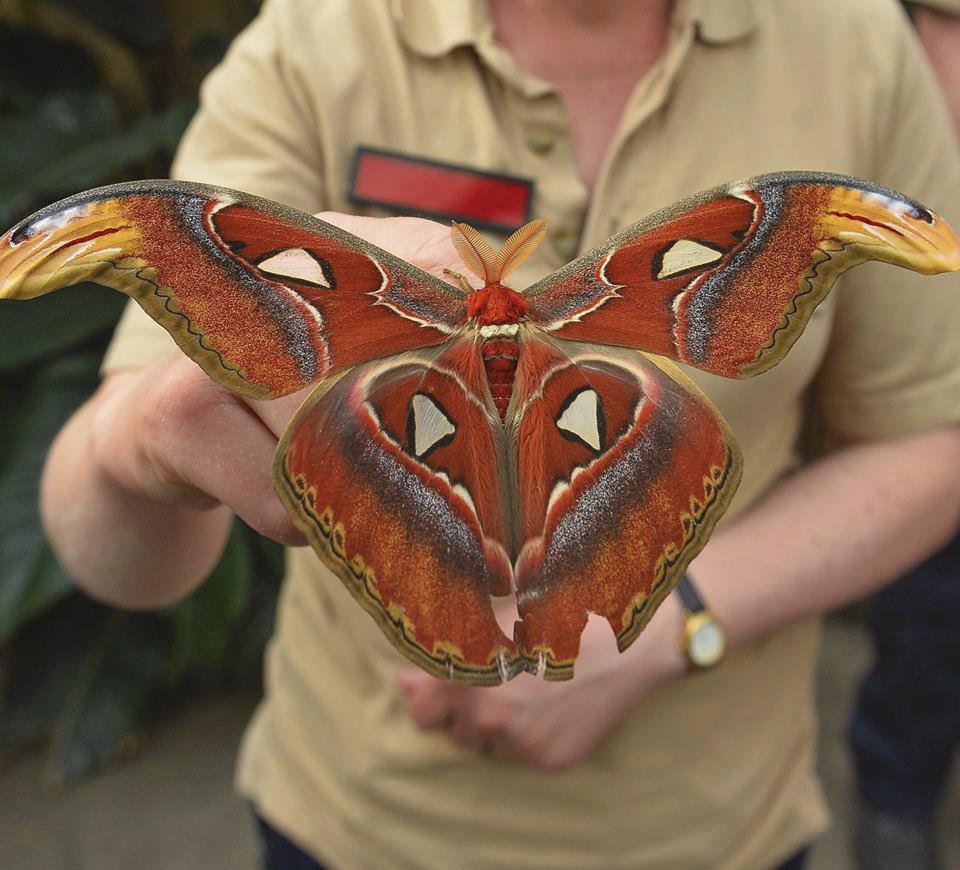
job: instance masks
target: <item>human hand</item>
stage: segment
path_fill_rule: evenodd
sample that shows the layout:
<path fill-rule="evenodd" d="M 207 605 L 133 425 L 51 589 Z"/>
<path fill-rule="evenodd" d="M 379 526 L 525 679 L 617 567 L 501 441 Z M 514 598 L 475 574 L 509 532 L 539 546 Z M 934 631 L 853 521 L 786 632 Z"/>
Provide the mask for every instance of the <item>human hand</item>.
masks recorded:
<path fill-rule="evenodd" d="M 398 684 L 414 723 L 424 731 L 443 731 L 456 743 L 466 749 L 517 761 L 542 772 L 560 772 L 583 760 L 624 717 L 658 687 L 682 675 L 685 666 L 677 645 L 682 623 L 679 604 L 671 595 L 661 606 L 643 633 L 623 655 L 618 652 L 610 626 L 603 619 L 592 617 L 583 633 L 573 681 L 551 683 L 525 673 L 496 688 L 480 688 L 439 680 L 414 667 L 403 671 Z"/>

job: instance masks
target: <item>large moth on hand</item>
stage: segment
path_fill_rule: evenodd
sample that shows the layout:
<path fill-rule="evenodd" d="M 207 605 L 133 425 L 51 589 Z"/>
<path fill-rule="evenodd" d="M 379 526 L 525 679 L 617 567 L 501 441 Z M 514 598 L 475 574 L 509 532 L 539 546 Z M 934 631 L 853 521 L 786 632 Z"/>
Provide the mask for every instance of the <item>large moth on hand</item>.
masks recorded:
<path fill-rule="evenodd" d="M 453 286 L 319 219 L 246 194 L 197 184 L 154 181 L 100 188 L 55 204 L 25 220 L 0 239 L 0 297 L 29 298 L 81 281 L 96 281 L 132 296 L 220 386 L 256 399 L 270 399 L 316 384 L 279 442 L 274 465 L 275 490 L 316 551 L 401 652 L 434 675 L 482 685 L 541 670 L 548 679 L 570 678 L 588 613 L 606 617 L 622 651 L 632 642 L 705 542 L 738 485 L 741 460 L 733 433 L 675 362 L 738 379 L 764 371 L 782 359 L 841 272 L 870 258 L 928 273 L 960 269 L 960 241 L 944 221 L 908 197 L 847 176 L 787 172 L 733 183 L 696 195 L 635 224 L 520 294 L 502 283 L 543 237 L 542 221 L 523 227 L 497 251 L 473 229 L 455 223 L 453 238 L 467 268 L 484 284 Z M 498 625 L 490 598 L 515 593 L 519 618 L 510 637 Z"/>

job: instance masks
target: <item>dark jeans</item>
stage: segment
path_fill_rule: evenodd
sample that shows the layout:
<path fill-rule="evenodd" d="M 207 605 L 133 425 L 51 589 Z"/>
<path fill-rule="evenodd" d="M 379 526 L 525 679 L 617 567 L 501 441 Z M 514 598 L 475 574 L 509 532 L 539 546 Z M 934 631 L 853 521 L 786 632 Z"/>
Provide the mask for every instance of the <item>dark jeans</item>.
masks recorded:
<path fill-rule="evenodd" d="M 263 870 L 323 870 L 323 866 L 277 831 L 262 819 L 257 817 L 263 845 Z M 807 853 L 805 848 L 780 866 L 777 870 L 802 870 Z"/>
<path fill-rule="evenodd" d="M 261 837 L 262 848 L 261 853 L 263 870 L 323 870 L 323 866 L 280 833 L 257 815 L 257 821 Z"/>
<path fill-rule="evenodd" d="M 868 604 L 867 621 L 875 645 L 876 662 L 862 684 L 850 731 L 850 741 L 855 759 L 861 796 L 874 808 L 910 821 L 927 823 L 933 820 L 949 777 L 954 752 L 960 742 L 960 536 L 939 553 L 900 580 L 876 594 Z"/>

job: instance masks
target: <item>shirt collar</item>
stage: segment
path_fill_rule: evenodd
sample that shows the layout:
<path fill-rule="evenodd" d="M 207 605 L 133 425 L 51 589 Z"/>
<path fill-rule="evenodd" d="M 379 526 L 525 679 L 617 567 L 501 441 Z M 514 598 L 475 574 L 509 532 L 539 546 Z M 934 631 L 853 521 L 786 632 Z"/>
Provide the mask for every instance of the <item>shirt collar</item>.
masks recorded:
<path fill-rule="evenodd" d="M 720 45 L 738 41 L 750 35 L 759 26 L 759 17 L 758 0 L 690 0 L 690 17 L 695 23 L 699 40 L 708 45 Z"/>
<path fill-rule="evenodd" d="M 463 45 L 475 45 L 492 34 L 492 28 L 483 0 L 392 0 L 392 11 L 400 36 L 410 49 L 416 53 L 428 57 L 440 57 Z"/>
<path fill-rule="evenodd" d="M 483 0 L 392 0 L 392 11 L 401 37 L 411 50 L 426 57 L 440 57 L 463 45 L 476 45 L 490 39 L 493 30 Z M 696 23 L 699 40 L 709 45 L 719 45 L 740 40 L 752 33 L 759 23 L 758 0 L 689 0 L 689 18 Z"/>

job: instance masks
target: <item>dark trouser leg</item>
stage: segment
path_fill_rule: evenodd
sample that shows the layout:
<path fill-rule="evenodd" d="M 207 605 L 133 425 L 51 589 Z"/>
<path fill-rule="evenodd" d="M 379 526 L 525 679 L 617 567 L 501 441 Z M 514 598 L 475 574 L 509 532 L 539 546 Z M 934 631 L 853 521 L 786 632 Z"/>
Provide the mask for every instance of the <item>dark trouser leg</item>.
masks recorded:
<path fill-rule="evenodd" d="M 806 860 L 810 849 L 804 848 L 778 867 L 777 870 L 801 870 L 806 864 Z"/>
<path fill-rule="evenodd" d="M 261 837 L 262 851 L 262 870 L 324 870 L 322 865 L 262 819 L 257 815 L 257 823 Z"/>
<path fill-rule="evenodd" d="M 875 595 L 868 606 L 868 624 L 874 640 L 877 661 L 863 682 L 850 733 L 862 797 L 873 807 L 887 814 L 926 824 L 936 813 L 960 736 L 960 536 L 944 550 L 900 580 Z"/>

